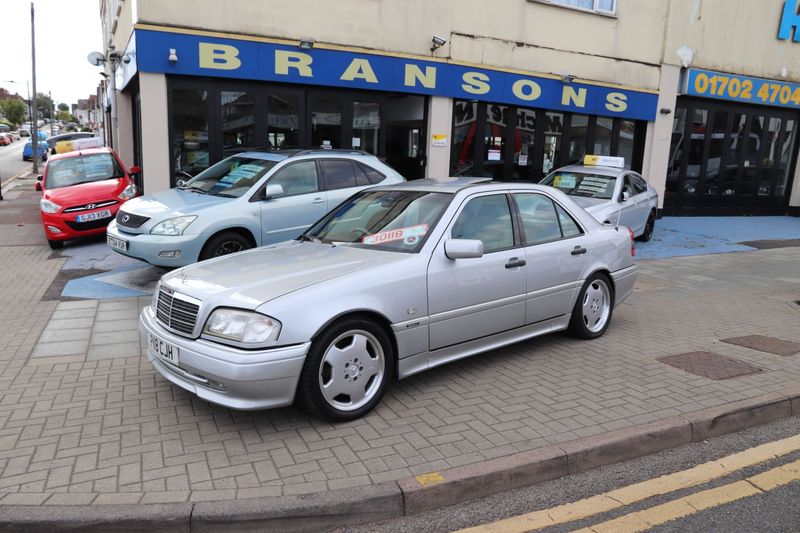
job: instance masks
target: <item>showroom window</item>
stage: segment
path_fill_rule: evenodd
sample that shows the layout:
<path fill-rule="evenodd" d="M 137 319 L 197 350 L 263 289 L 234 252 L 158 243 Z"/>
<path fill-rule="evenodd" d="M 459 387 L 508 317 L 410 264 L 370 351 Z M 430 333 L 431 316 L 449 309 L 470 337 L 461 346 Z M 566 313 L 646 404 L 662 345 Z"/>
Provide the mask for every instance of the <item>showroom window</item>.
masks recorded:
<path fill-rule="evenodd" d="M 588 11 L 594 12 L 607 15 L 614 15 L 616 11 L 616 0 L 528 0 L 539 2 Z"/>

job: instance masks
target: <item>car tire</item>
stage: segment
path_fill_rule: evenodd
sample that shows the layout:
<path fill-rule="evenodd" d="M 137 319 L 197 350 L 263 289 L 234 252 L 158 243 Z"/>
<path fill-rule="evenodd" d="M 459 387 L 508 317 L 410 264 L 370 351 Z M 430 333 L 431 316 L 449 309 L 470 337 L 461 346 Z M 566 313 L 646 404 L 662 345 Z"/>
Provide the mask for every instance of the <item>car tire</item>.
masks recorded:
<path fill-rule="evenodd" d="M 601 273 L 594 273 L 585 283 L 581 290 L 574 306 L 567 332 L 572 336 L 583 339 L 595 339 L 603 335 L 610 323 L 613 312 L 614 294 L 612 285 L 608 277 Z"/>
<path fill-rule="evenodd" d="M 381 400 L 395 372 L 395 357 L 392 345 L 385 331 L 373 321 L 363 317 L 355 317 L 337 322 L 322 331 L 314 340 L 305 361 L 297 392 L 299 403 L 310 413 L 332 422 L 341 422 L 360 418 L 374 408 Z"/>
<path fill-rule="evenodd" d="M 254 246 L 247 238 L 236 232 L 232 231 L 226 231 L 213 237 L 207 241 L 198 257 L 200 261 L 222 256 L 248 249 Z"/>
<path fill-rule="evenodd" d="M 648 217 L 643 233 L 636 239 L 642 242 L 646 242 L 650 241 L 653 235 L 656 217 L 656 213 L 652 210 Z"/>
<path fill-rule="evenodd" d="M 53 250 L 59 250 L 64 248 L 64 241 L 52 240 L 48 239 L 48 243 L 50 248 Z"/>

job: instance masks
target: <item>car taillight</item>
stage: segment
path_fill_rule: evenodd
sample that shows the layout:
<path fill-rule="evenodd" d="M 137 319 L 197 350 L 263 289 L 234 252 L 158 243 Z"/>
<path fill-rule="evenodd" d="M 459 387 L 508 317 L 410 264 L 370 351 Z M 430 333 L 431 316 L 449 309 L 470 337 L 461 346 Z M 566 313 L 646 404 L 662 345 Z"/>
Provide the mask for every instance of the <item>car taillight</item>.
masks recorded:
<path fill-rule="evenodd" d="M 636 253 L 635 246 L 635 238 L 633 230 L 632 231 L 629 227 L 628 229 L 631 241 L 631 257 L 635 257 Z"/>

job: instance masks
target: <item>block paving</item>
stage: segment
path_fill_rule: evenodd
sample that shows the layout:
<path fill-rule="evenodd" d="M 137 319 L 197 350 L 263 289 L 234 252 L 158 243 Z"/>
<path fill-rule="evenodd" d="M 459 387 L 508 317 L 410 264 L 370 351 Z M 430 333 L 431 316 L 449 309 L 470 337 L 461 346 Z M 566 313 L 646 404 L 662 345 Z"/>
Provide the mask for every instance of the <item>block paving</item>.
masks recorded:
<path fill-rule="evenodd" d="M 392 385 L 380 407 L 361 420 L 333 426 L 293 408 L 256 412 L 238 412 L 211 405 L 170 384 L 152 369 L 135 334 L 135 313 L 148 299 L 60 302 L 43 300 L 43 295 L 65 262 L 41 245 L 0 245 L 0 472 L 0 513 L 3 505 L 52 505 L 193 502 L 313 493 L 326 490 L 369 485 L 468 464 L 783 390 L 800 381 L 800 356 L 778 356 L 717 340 L 733 336 L 764 335 L 799 343 L 800 301 L 800 247 L 641 262 L 639 291 L 616 311 L 606 336 L 594 341 L 578 341 L 556 333 L 441 367 Z M 707 350 L 759 367 L 761 372 L 722 381 L 695 376 L 657 361 L 658 357 Z"/>

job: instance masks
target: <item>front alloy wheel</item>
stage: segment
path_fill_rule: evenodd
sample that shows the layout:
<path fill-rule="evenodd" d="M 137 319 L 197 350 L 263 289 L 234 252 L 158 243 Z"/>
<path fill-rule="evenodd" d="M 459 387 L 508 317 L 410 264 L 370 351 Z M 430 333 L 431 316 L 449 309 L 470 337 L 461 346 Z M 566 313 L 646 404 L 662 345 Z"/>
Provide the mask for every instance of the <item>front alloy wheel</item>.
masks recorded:
<path fill-rule="evenodd" d="M 333 421 L 345 421 L 363 416 L 378 404 L 384 393 L 394 369 L 394 358 L 390 342 L 385 332 L 378 325 L 367 319 L 355 318 L 335 324 L 322 333 L 313 343 L 305 364 L 298 393 L 302 401 L 308 409 L 323 418 Z"/>

